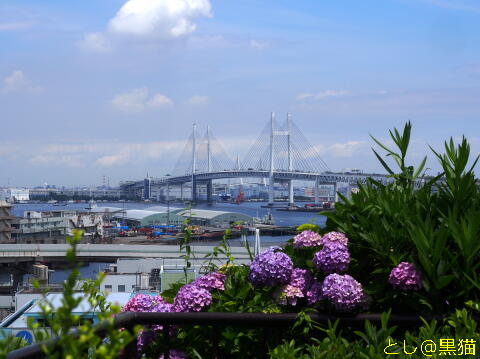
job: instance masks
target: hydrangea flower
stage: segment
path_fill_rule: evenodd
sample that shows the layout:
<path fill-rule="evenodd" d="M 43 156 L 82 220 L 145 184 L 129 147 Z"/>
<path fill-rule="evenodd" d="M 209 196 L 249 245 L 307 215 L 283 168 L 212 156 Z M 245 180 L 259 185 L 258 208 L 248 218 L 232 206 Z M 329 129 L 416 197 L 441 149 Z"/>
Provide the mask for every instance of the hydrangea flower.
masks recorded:
<path fill-rule="evenodd" d="M 339 242 L 332 242 L 327 246 L 326 246 L 314 255 L 314 257 L 312 261 L 316 268 L 322 271 L 326 274 L 334 273 L 339 272 L 343 272 L 347 269 L 350 262 L 350 255 L 348 249 L 344 245 Z"/>
<path fill-rule="evenodd" d="M 322 290 L 322 283 L 318 282 L 317 280 L 313 280 L 310 285 L 306 292 L 307 303 L 310 305 L 314 304 L 323 299 Z"/>
<path fill-rule="evenodd" d="M 343 233 L 339 232 L 332 231 L 324 235 L 321 239 L 321 243 L 322 243 L 324 247 L 327 247 L 334 243 L 339 243 L 346 247 L 347 245 L 348 247 L 348 238 Z"/>
<path fill-rule="evenodd" d="M 389 283 L 394 287 L 406 291 L 413 290 L 417 290 L 422 287 L 422 283 L 421 274 L 417 270 L 414 264 L 407 262 L 402 262 L 392 270 L 389 277 Z"/>
<path fill-rule="evenodd" d="M 271 247 L 258 255 L 257 255 L 251 264 L 248 279 L 254 286 L 269 286 L 271 287 L 286 284 L 290 281 L 293 268 L 293 263 L 289 256 L 284 253 L 279 251 L 281 247 Z"/>
<path fill-rule="evenodd" d="M 180 288 L 174 300 L 174 308 L 176 312 L 197 312 L 201 311 L 206 307 L 210 305 L 212 301 L 212 297 L 210 293 L 207 289 L 198 287 L 192 284 L 187 284 Z"/>
<path fill-rule="evenodd" d="M 195 279 L 191 284 L 192 284 L 198 287 L 206 289 L 209 291 L 215 289 L 224 291 L 224 284 L 226 277 L 226 275 L 218 272 L 212 272 L 214 273 L 209 273 L 201 276 Z"/>
<path fill-rule="evenodd" d="M 185 352 L 178 350 L 173 349 L 169 351 L 169 358 L 172 359 L 185 359 L 187 358 L 187 354 Z M 163 354 L 158 358 L 160 359 L 164 359 L 164 355 Z"/>
<path fill-rule="evenodd" d="M 130 312 L 128 311 L 137 312 L 149 312 L 155 306 L 161 303 L 164 303 L 164 299 L 159 295 L 152 296 L 152 295 L 141 294 L 137 294 L 129 300 L 122 309 L 123 312 Z"/>
<path fill-rule="evenodd" d="M 320 246 L 322 244 L 321 241 L 321 236 L 315 232 L 308 230 L 303 231 L 294 237 L 293 243 L 293 247 L 295 248 Z"/>
<path fill-rule="evenodd" d="M 362 285 L 349 275 L 342 275 L 334 273 L 327 276 L 322 285 L 322 292 L 324 297 L 329 300 L 330 303 L 333 304 L 336 310 L 345 312 L 354 310 L 355 309 L 363 304 L 365 298 Z"/>
<path fill-rule="evenodd" d="M 293 269 L 290 282 L 283 288 L 279 295 L 279 300 L 280 304 L 286 305 L 287 304 L 296 305 L 298 298 L 304 298 L 311 281 L 312 281 L 312 274 L 308 270 L 296 268 Z"/>

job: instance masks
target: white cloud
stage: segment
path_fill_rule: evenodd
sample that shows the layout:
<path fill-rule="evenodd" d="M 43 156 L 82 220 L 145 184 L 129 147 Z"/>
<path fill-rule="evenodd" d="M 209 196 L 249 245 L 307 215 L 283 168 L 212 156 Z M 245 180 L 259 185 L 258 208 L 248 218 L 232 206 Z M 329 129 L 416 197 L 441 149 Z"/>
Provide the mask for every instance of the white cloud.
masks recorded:
<path fill-rule="evenodd" d="M 358 151 L 364 149 L 368 147 L 368 141 L 349 141 L 345 143 L 337 143 L 332 145 L 328 147 L 326 151 L 331 154 L 335 157 L 351 157 L 354 155 L 358 154 Z"/>
<path fill-rule="evenodd" d="M 149 92 L 147 88 L 138 88 L 126 93 L 120 94 L 115 96 L 111 101 L 112 106 L 120 110 L 125 111 L 140 111 L 145 110 L 151 108 L 160 108 L 169 107 L 173 105 L 173 101 L 165 95 L 158 93 L 150 97 Z"/>
<path fill-rule="evenodd" d="M 266 48 L 267 46 L 268 45 L 264 42 L 259 41 L 254 39 L 251 39 L 250 42 L 250 47 L 257 50 L 262 50 Z"/>
<path fill-rule="evenodd" d="M 326 90 L 321 92 L 315 93 L 301 93 L 296 96 L 296 100 L 299 101 L 320 101 L 329 98 L 335 98 L 348 96 L 350 94 L 348 91 L 342 90 Z"/>
<path fill-rule="evenodd" d="M 170 40 L 182 37 L 192 33 L 197 29 L 194 20 L 203 17 L 212 17 L 210 0 L 128 0 L 117 12 L 115 16 L 110 20 L 106 31 L 102 32 L 94 32 L 86 34 L 79 45 L 83 50 L 97 52 L 107 52 L 111 50 L 112 44 L 125 37 L 140 39 L 155 40 Z"/>
<path fill-rule="evenodd" d="M 164 107 L 168 107 L 173 105 L 173 101 L 171 99 L 164 95 L 160 94 L 156 94 L 147 102 L 147 106 L 151 107 L 155 107 L 159 108 Z"/>
<path fill-rule="evenodd" d="M 194 95 L 187 100 L 187 103 L 191 105 L 202 105 L 208 103 L 209 99 L 207 96 Z"/>
<path fill-rule="evenodd" d="M 108 167 L 125 164 L 125 163 L 128 159 L 128 156 L 125 154 L 113 154 L 115 155 L 111 155 L 103 156 L 97 159 L 94 163 L 96 165 L 103 167 Z"/>
<path fill-rule="evenodd" d="M 105 35 L 101 33 L 96 32 L 92 33 L 86 34 L 84 38 L 79 44 L 81 48 L 87 51 L 98 52 L 102 53 L 109 52 L 111 49 L 109 42 Z"/>
<path fill-rule="evenodd" d="M 39 92 L 42 90 L 41 87 L 33 85 L 29 79 L 25 75 L 22 70 L 14 70 L 11 74 L 4 78 L 3 82 L 3 86 L 0 91 L 7 93 L 16 92 Z"/>
<path fill-rule="evenodd" d="M 196 30 L 196 25 L 193 20 L 200 17 L 211 17 L 211 5 L 209 0 L 128 0 L 121 8 L 109 24 L 109 30 L 114 33 L 121 34 L 162 38 L 170 39 L 175 38 L 189 34 Z"/>

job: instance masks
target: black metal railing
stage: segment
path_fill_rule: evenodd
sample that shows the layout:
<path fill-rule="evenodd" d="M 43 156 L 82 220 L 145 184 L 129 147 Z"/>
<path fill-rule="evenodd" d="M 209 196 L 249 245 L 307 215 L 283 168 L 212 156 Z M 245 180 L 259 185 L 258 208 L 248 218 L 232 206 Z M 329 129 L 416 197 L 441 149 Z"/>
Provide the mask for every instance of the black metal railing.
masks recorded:
<path fill-rule="evenodd" d="M 163 325 L 163 338 L 165 346 L 164 359 L 169 359 L 170 326 L 175 325 L 189 325 L 214 326 L 217 337 L 219 327 L 245 327 L 249 328 L 290 327 L 299 319 L 297 313 L 272 314 L 256 313 L 201 312 L 195 313 L 146 313 L 129 312 L 119 314 L 115 319 L 113 324 L 115 328 L 124 328 L 133 332 L 133 327 L 137 325 Z M 381 314 L 361 314 L 354 316 L 335 316 L 323 314 L 309 314 L 312 320 L 320 324 L 325 324 L 338 320 L 340 326 L 360 326 L 367 320 L 373 323 L 381 323 Z M 61 338 L 53 338 L 45 342 L 31 345 L 11 352 L 7 355 L 7 359 L 25 359 L 44 358 L 45 355 L 40 346 L 44 345 L 55 347 Z M 388 323 L 392 325 L 398 325 L 404 327 L 415 327 L 423 324 L 420 316 L 390 315 Z M 125 357 L 130 358 L 138 357 L 135 339 L 125 348 Z M 96 334 L 103 337 L 111 324 L 106 321 L 98 325 L 95 330 Z M 428 321 L 444 319 L 446 316 L 427 316 L 421 317 Z M 218 338 L 214 338 L 216 344 Z"/>

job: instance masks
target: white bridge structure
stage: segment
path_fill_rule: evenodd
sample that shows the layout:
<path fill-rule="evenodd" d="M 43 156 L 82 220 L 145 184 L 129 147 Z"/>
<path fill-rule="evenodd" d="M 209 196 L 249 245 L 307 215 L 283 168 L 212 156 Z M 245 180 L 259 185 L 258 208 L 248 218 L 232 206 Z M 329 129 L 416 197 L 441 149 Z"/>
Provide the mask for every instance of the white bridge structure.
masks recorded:
<path fill-rule="evenodd" d="M 212 202 L 212 181 L 218 179 L 241 178 L 264 178 L 268 183 L 268 205 L 274 205 L 274 183 L 288 184 L 288 202 L 290 206 L 294 204 L 293 180 L 310 181 L 315 182 L 315 203 L 319 203 L 319 185 L 329 184 L 333 186 L 336 193 L 338 183 L 346 183 L 350 193 L 350 186 L 366 182 L 367 178 L 372 178 L 384 184 L 392 179 L 383 174 L 343 173 L 332 172 L 319 154 L 315 146 L 312 146 L 303 134 L 293 122 L 289 113 L 284 124 L 279 125 L 273 112 L 269 122 L 242 162 L 238 157 L 235 163 L 228 157 L 220 144 L 212 134 L 209 127 L 203 139 L 198 139 L 195 123 L 192 133 L 171 175 L 160 178 L 147 178 L 143 180 L 126 182 L 121 184 L 123 193 L 134 195 L 141 194 L 144 199 L 150 199 L 152 186 L 164 188 L 168 202 L 171 186 L 179 186 L 183 194 L 183 185 L 191 183 L 191 202 L 197 202 L 198 195 L 197 186 L 202 185 L 206 186 L 207 202 Z"/>

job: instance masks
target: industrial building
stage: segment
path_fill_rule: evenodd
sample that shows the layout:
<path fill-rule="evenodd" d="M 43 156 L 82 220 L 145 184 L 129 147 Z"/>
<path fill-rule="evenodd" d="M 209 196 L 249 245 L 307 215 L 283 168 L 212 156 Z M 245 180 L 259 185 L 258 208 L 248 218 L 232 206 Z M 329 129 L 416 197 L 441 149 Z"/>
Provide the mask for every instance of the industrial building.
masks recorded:
<path fill-rule="evenodd" d="M 11 234 L 12 230 L 11 223 L 14 217 L 11 216 L 11 205 L 5 201 L 0 199 L 0 243 L 12 243 Z"/>
<path fill-rule="evenodd" d="M 30 190 L 25 188 L 0 188 L 0 200 L 4 200 L 10 202 L 10 203 L 28 201 L 30 198 Z"/>
<path fill-rule="evenodd" d="M 12 221 L 12 237 L 16 243 L 54 243 L 65 243 L 66 236 L 72 235 L 74 229 L 79 229 L 83 231 L 84 240 L 92 241 L 103 237 L 103 215 L 100 213 L 94 213 L 71 211 L 50 211 L 46 212 L 24 211 L 24 217 L 16 218 Z"/>
<path fill-rule="evenodd" d="M 118 213 L 112 214 L 112 218 L 119 220 L 124 224 L 139 227 L 154 225 L 179 225 L 183 223 L 184 219 L 182 216 L 177 214 L 179 212 L 183 209 L 174 209 L 162 211 L 158 211 L 129 209 Z"/>
<path fill-rule="evenodd" d="M 238 222 L 250 224 L 253 224 L 253 218 L 245 214 L 234 212 L 217 211 L 197 209 L 192 209 L 190 210 L 184 210 L 183 212 L 179 212 L 179 215 L 189 219 L 190 224 L 206 226 L 215 227 L 229 227 L 231 223 Z"/>

